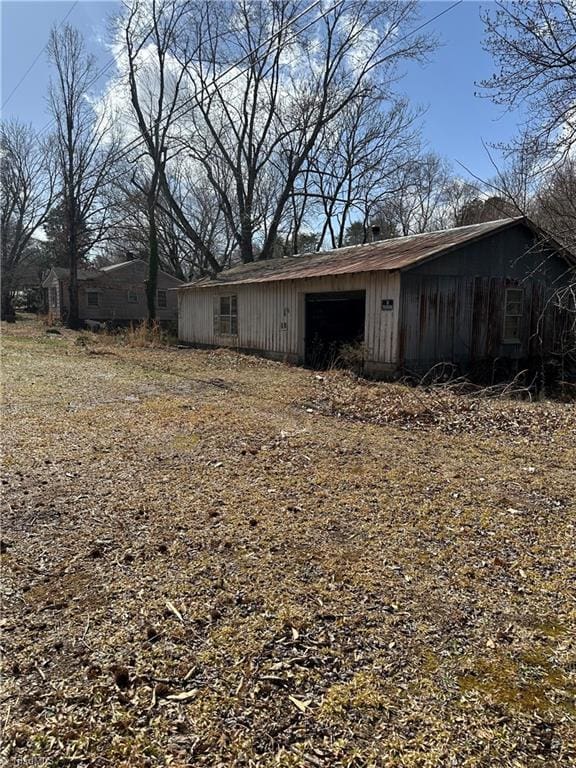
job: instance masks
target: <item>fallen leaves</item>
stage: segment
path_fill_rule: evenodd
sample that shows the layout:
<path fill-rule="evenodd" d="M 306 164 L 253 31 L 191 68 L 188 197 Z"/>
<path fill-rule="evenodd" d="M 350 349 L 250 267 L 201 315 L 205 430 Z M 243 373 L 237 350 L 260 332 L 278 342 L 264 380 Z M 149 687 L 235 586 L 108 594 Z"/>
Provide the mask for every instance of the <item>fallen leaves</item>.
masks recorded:
<path fill-rule="evenodd" d="M 166 696 L 167 699 L 171 701 L 184 702 L 190 701 L 190 700 L 195 698 L 198 694 L 198 689 L 192 689 L 190 690 L 181 692 L 177 694 L 171 694 Z"/>
<path fill-rule="evenodd" d="M 302 700 L 295 697 L 296 696 L 289 695 L 289 699 L 300 712 L 306 713 L 308 709 L 312 703 L 312 699 L 306 700 Z"/>
<path fill-rule="evenodd" d="M 9 506 L 3 518 L 2 640 L 6 657 L 3 757 L 9 762 L 40 754 L 45 761 L 129 767 L 135 765 L 290 767 L 406 766 L 416 768 L 552 765 L 558 768 L 574 764 L 575 615 L 570 596 L 574 550 L 574 406 L 481 400 L 460 395 L 363 382 L 336 371 L 319 375 L 223 350 L 126 349 L 100 337 L 79 348 L 68 330 L 56 345 L 36 327 L 17 324 L 5 334 L 4 496 Z"/>
<path fill-rule="evenodd" d="M 331 371 L 316 388 L 318 392 L 306 412 L 313 413 L 314 409 L 340 418 L 367 423 L 396 425 L 403 429 L 418 430 L 437 430 L 445 434 L 475 434 L 485 436 L 505 435 L 514 439 L 533 437 L 552 442 L 555 436 L 573 428 L 576 407 L 574 403 L 561 405 L 547 402 L 529 402 L 506 399 L 491 399 L 475 393 L 467 395 L 459 394 L 446 387 L 412 388 L 396 384 L 363 381 L 345 372 Z M 534 474 L 536 470 L 532 465 L 524 468 L 527 473 Z"/>
<path fill-rule="evenodd" d="M 174 605 L 171 601 L 167 601 L 166 603 L 166 607 L 170 613 L 174 615 L 181 623 L 185 620 L 180 612 Z"/>

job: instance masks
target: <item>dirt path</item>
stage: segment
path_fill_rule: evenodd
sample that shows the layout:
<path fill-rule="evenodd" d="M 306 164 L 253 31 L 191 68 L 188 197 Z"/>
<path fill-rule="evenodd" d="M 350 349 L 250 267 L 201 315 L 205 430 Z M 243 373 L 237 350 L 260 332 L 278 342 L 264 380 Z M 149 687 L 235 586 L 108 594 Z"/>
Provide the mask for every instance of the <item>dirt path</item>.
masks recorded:
<path fill-rule="evenodd" d="M 35 765 L 145 766 L 567 766 L 576 764 L 575 439 L 574 405 L 492 403 L 470 404 L 469 398 L 416 392 L 394 385 L 367 385 L 335 372 L 324 376 L 230 353 L 166 349 L 133 349 L 86 334 L 49 335 L 30 323 L 4 333 L 3 592 L 2 640 L 5 657 L 3 694 L 4 754 L 8 764 L 35 757 Z"/>

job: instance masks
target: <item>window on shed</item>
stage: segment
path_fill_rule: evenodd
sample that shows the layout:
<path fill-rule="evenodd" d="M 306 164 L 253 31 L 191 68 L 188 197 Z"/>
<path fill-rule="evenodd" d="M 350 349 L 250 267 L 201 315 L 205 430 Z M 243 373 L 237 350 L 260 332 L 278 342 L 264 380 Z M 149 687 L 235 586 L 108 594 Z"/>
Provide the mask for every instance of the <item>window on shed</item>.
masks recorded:
<path fill-rule="evenodd" d="M 157 295 L 157 302 L 158 308 L 166 308 L 167 306 L 167 292 L 164 290 L 158 290 Z"/>
<path fill-rule="evenodd" d="M 229 296 L 221 296 L 219 300 L 218 333 L 221 335 L 237 335 L 238 331 L 237 296 L 231 295 Z"/>
<path fill-rule="evenodd" d="M 128 303 L 134 303 L 134 304 L 138 303 L 139 299 L 137 291 L 129 290 L 127 292 L 127 299 Z"/>
<path fill-rule="evenodd" d="M 503 336 L 504 342 L 515 343 L 520 342 L 521 338 L 523 312 L 524 294 L 523 289 L 510 288 L 505 291 L 505 306 Z"/>
<path fill-rule="evenodd" d="M 50 304 L 52 307 L 56 307 L 58 302 L 57 300 L 58 296 L 57 291 L 57 287 L 51 287 L 50 290 Z"/>
<path fill-rule="evenodd" d="M 96 291 L 87 291 L 86 295 L 87 297 L 87 305 L 90 307 L 99 307 L 99 293 Z"/>

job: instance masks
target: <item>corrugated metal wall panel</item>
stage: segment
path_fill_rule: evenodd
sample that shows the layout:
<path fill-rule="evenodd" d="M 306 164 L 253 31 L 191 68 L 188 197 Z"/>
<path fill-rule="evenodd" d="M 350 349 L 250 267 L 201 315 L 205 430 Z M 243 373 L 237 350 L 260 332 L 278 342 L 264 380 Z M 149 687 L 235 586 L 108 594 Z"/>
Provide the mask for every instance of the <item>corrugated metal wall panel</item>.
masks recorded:
<path fill-rule="evenodd" d="M 400 279 L 398 274 L 381 272 L 259 284 L 200 289 L 188 289 L 180 293 L 179 336 L 183 342 L 260 350 L 277 356 L 304 359 L 304 294 L 309 293 L 366 290 L 365 342 L 369 360 L 378 363 L 393 363 L 396 358 Z M 227 337 L 215 333 L 212 312 L 213 302 L 233 292 L 238 296 L 238 337 Z M 383 299 L 393 300 L 392 310 L 382 310 Z"/>

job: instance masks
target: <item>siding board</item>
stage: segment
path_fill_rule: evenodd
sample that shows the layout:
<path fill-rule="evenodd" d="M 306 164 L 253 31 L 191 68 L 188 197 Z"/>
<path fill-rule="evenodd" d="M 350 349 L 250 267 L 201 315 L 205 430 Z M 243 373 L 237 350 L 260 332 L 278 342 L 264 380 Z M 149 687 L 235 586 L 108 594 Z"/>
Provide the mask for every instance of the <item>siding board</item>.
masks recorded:
<path fill-rule="evenodd" d="M 395 362 L 397 331 L 398 303 L 400 279 L 397 273 L 363 273 L 365 274 L 314 278 L 276 283 L 238 285 L 213 289 L 189 288 L 180 292 L 179 338 L 186 343 L 234 347 L 265 352 L 277 357 L 302 361 L 304 356 L 304 298 L 307 293 L 366 290 L 365 343 L 368 349 L 368 362 L 391 364 Z M 206 321 L 206 306 L 212 307 L 213 297 L 233 292 L 238 296 L 238 337 L 224 337 L 215 332 L 214 323 Z M 393 311 L 382 311 L 381 300 L 393 298 Z"/>

